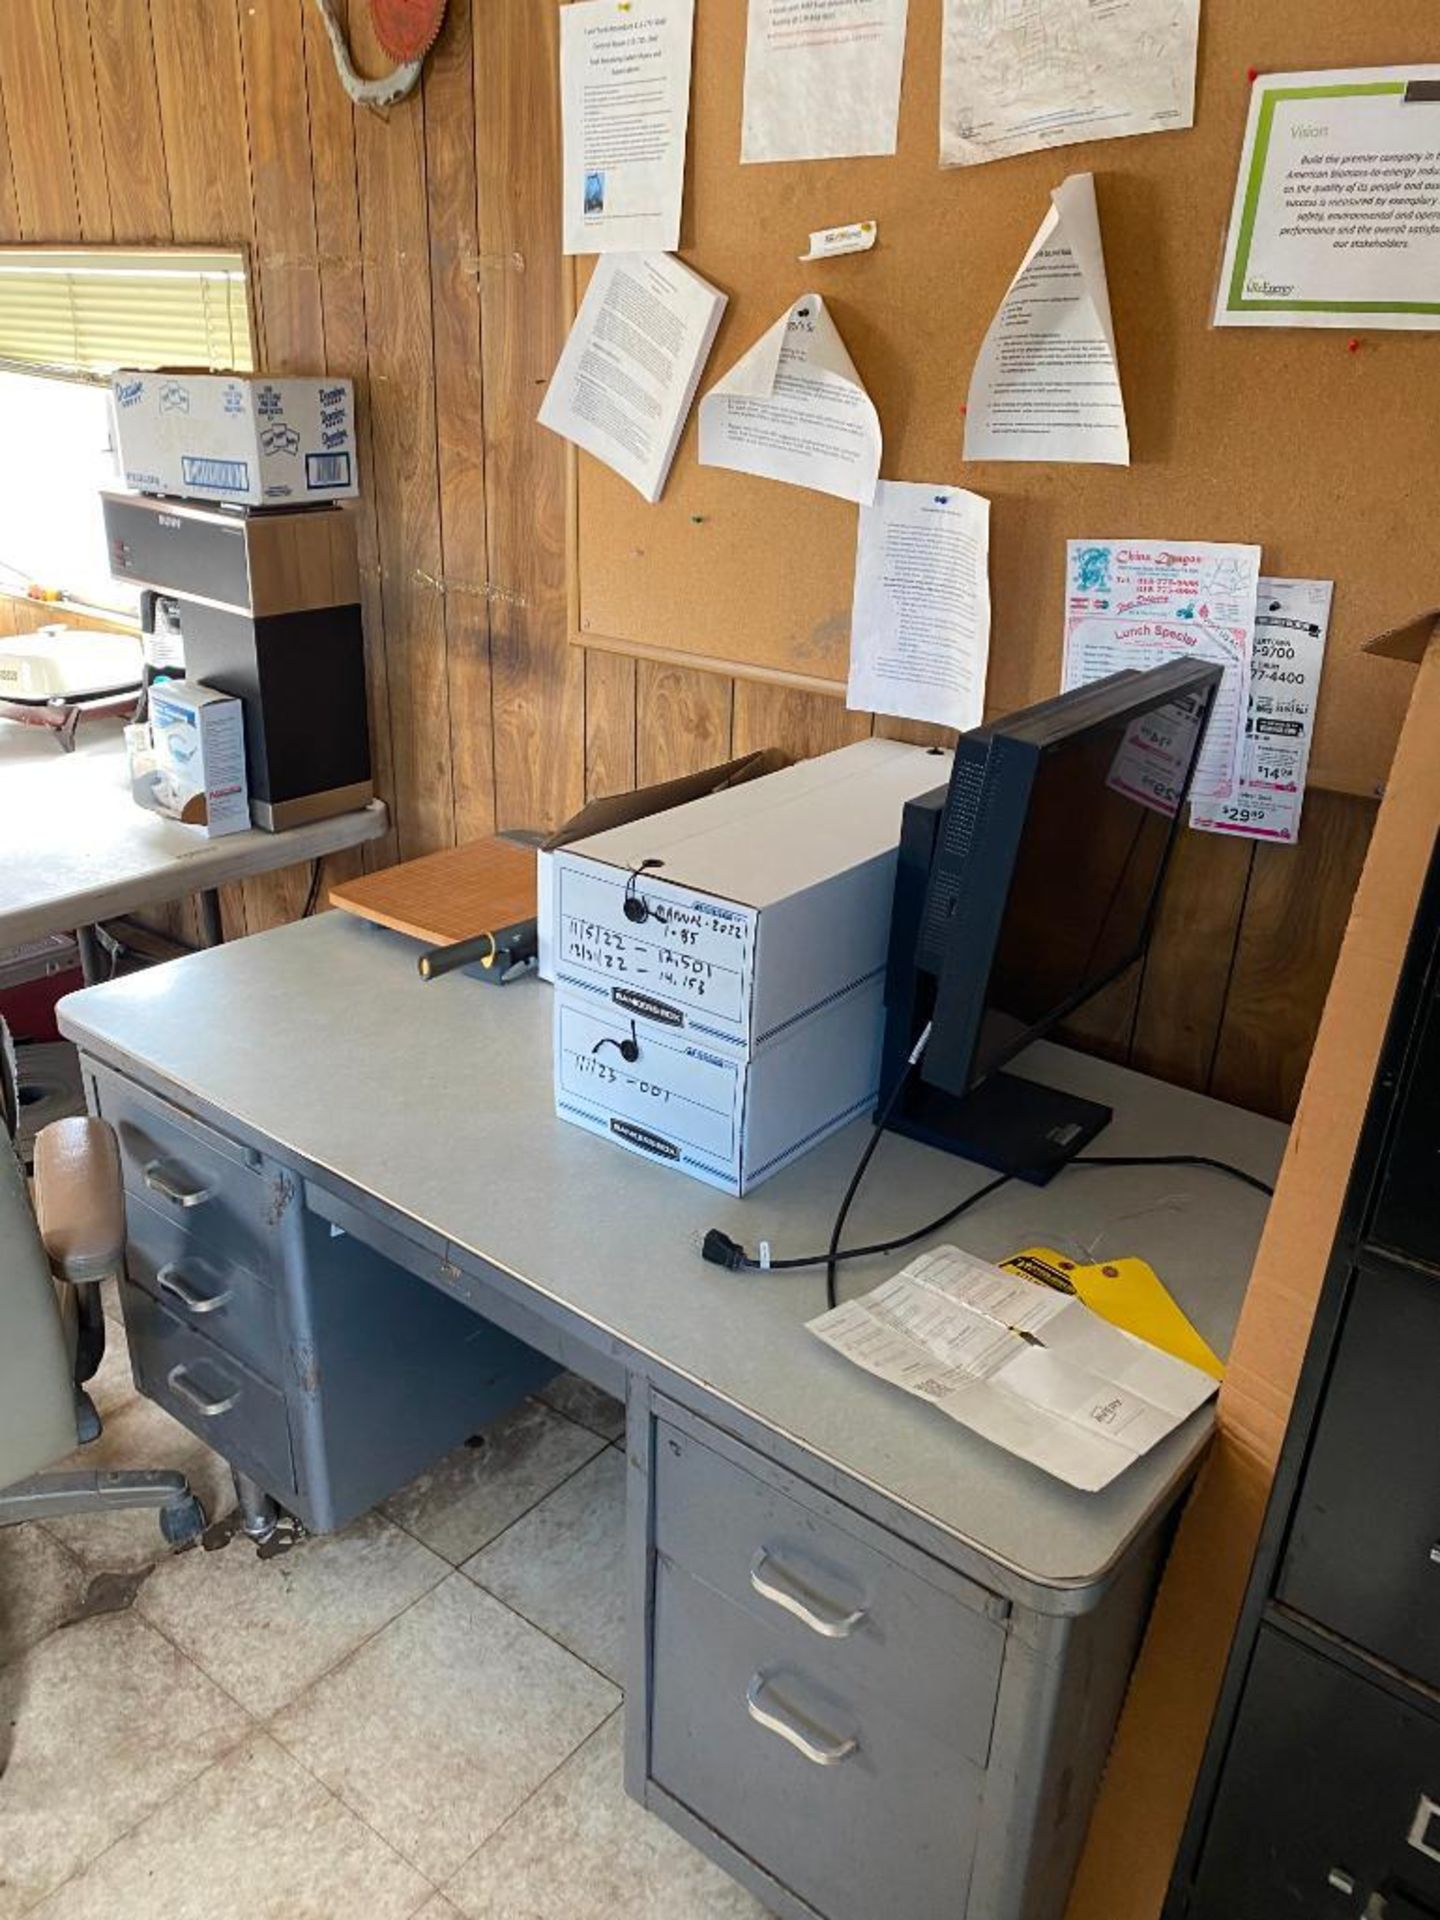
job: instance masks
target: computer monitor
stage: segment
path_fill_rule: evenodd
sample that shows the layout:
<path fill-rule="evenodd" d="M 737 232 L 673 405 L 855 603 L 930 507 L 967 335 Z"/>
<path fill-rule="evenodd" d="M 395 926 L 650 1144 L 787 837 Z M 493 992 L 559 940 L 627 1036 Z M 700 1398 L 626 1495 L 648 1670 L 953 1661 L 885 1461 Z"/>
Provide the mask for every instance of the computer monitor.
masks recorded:
<path fill-rule="evenodd" d="M 1216 666 L 1178 660 L 1143 672 L 1124 671 L 966 734 L 958 742 L 949 785 L 906 805 L 903 825 L 887 981 L 887 1014 L 880 1111 L 890 1127 L 1015 1176 L 1043 1184 L 1108 1124 L 1110 1109 L 1000 1068 L 1142 956 L 1221 676 Z M 917 1064 L 907 1064 L 928 1024 L 930 1034 Z"/>

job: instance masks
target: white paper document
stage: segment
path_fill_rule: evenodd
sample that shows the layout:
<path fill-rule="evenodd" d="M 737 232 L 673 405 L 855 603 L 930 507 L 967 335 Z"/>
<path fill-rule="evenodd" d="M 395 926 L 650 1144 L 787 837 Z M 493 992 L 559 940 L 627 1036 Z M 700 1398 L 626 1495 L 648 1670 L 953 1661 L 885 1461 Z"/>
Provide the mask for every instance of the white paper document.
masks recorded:
<path fill-rule="evenodd" d="M 794 484 L 866 505 L 874 499 L 881 457 L 881 428 L 878 416 L 820 295 L 802 295 L 701 400 L 699 462 Z"/>
<path fill-rule="evenodd" d="M 806 160 L 895 153 L 908 0 L 749 0 L 741 152 L 742 163 Z"/>
<path fill-rule="evenodd" d="M 574 0 L 560 9 L 563 202 L 563 251 L 570 254 L 667 251 L 679 246 L 689 105 L 694 0 Z"/>
<path fill-rule="evenodd" d="M 880 481 L 872 505 L 860 509 L 852 620 L 847 705 L 853 709 L 932 722 L 965 730 L 981 724 L 989 644 L 990 608 L 988 579 L 989 501 L 956 487 Z"/>
<path fill-rule="evenodd" d="M 1093 175 L 1072 175 L 1052 192 L 1052 204 L 986 334 L 972 374 L 966 416 L 964 455 L 970 459 L 1129 464 L 1129 443 L 1093 179 Z"/>
<path fill-rule="evenodd" d="M 1198 829 L 1289 844 L 1297 842 L 1333 591 L 1333 582 L 1262 577 L 1258 588 L 1250 692 L 1242 752 L 1241 775 L 1234 793 L 1227 801 L 1191 806 L 1191 825 Z"/>
<path fill-rule="evenodd" d="M 539 412 L 539 422 L 609 465 L 653 504 L 660 496 L 727 298 L 677 259 L 661 254 L 609 255 L 598 263 Z"/>
<path fill-rule="evenodd" d="M 1215 315 L 1217 326 L 1440 328 L 1440 64 L 1262 75 L 1254 82 Z"/>
<path fill-rule="evenodd" d="M 1108 1323 L 1075 1298 L 1051 1291 L 948 1246 L 922 1255 L 891 1280 L 808 1323 L 817 1337 L 867 1371 L 925 1399 L 966 1428 L 1078 1489 L 1099 1491 L 1217 1393 L 1216 1379 Z"/>
<path fill-rule="evenodd" d="M 1203 801 L 1229 799 L 1240 777 L 1251 664 L 1260 551 L 1257 546 L 1198 542 L 1075 540 L 1068 543 L 1063 682 L 1065 691 L 1127 668 L 1142 669 L 1176 658 L 1215 662 L 1224 670 L 1192 785 L 1192 798 Z"/>
<path fill-rule="evenodd" d="M 941 113 L 941 165 L 962 166 L 1074 143 L 1192 126 L 1200 0 L 1024 0 L 945 0 L 942 48 Z"/>

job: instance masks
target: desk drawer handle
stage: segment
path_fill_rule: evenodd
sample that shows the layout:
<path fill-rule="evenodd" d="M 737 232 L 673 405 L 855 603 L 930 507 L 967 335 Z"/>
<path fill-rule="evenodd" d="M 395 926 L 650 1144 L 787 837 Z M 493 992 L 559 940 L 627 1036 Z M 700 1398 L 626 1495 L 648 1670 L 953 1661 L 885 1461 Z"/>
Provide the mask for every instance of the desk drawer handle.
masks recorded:
<path fill-rule="evenodd" d="M 757 1672 L 747 1687 L 746 1704 L 749 1717 L 762 1727 L 774 1733 L 794 1748 L 806 1759 L 817 1766 L 830 1767 L 841 1763 L 858 1751 L 858 1738 L 835 1739 L 824 1735 L 823 1731 L 768 1708 L 761 1703 L 761 1696 L 767 1684 L 765 1676 Z"/>
<path fill-rule="evenodd" d="M 159 1159 L 149 1162 L 143 1169 L 143 1182 L 147 1189 L 176 1207 L 183 1209 L 193 1208 L 212 1198 L 208 1187 L 185 1187 L 180 1185 L 166 1173 Z"/>
<path fill-rule="evenodd" d="M 191 1384 L 187 1368 L 181 1363 L 172 1368 L 167 1377 L 171 1389 L 183 1400 L 204 1417 L 213 1418 L 229 1412 L 236 1406 L 240 1397 L 239 1389 L 217 1400 L 209 1401 Z"/>
<path fill-rule="evenodd" d="M 767 1550 L 761 1548 L 755 1555 L 750 1568 L 750 1584 L 755 1592 L 795 1616 L 814 1632 L 826 1638 L 841 1639 L 849 1637 L 867 1618 L 867 1609 L 860 1608 L 845 1612 L 830 1605 L 772 1560 Z M 767 1574 L 767 1567 L 774 1570 Z"/>
<path fill-rule="evenodd" d="M 176 1263 L 167 1262 L 158 1269 L 156 1279 L 158 1287 L 178 1300 L 189 1313 L 198 1316 L 214 1312 L 227 1304 L 233 1296 L 233 1290 L 228 1288 L 207 1296 L 196 1292 L 186 1281 Z"/>

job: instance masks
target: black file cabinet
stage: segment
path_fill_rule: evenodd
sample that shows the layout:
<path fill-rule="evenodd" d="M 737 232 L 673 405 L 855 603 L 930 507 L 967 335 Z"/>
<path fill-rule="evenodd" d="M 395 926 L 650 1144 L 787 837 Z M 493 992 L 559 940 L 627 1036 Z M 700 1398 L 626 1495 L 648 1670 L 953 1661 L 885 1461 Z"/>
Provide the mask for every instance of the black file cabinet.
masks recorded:
<path fill-rule="evenodd" d="M 1440 1920 L 1440 853 L 1437 847 L 1415 924 L 1248 1591 L 1165 1910 L 1167 1920 Z"/>

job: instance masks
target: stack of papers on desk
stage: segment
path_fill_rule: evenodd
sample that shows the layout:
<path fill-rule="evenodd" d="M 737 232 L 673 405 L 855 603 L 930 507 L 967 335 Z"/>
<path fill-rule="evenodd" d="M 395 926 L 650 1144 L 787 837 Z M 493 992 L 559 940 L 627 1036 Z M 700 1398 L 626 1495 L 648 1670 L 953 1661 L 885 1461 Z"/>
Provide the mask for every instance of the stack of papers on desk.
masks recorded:
<path fill-rule="evenodd" d="M 1081 1490 L 1098 1491 L 1201 1407 L 1217 1391 L 1217 1380 L 1105 1322 L 1076 1299 L 1050 1292 L 949 1246 L 918 1257 L 896 1277 L 808 1323 L 819 1338 L 866 1370 L 929 1401 L 969 1429 Z"/>

